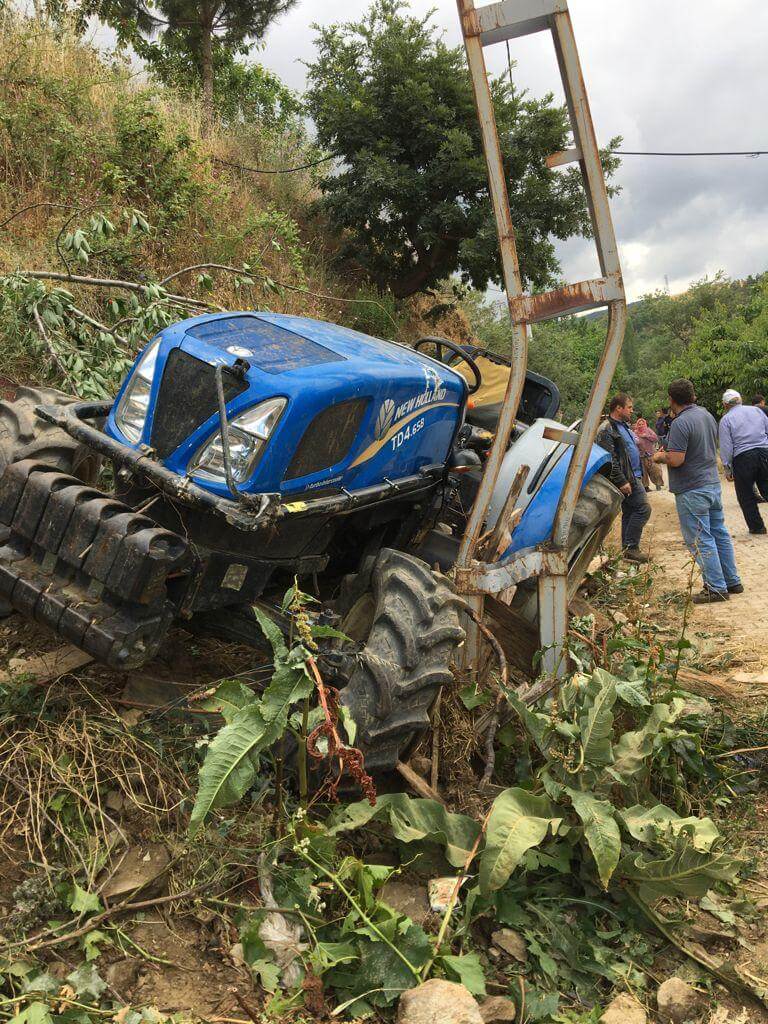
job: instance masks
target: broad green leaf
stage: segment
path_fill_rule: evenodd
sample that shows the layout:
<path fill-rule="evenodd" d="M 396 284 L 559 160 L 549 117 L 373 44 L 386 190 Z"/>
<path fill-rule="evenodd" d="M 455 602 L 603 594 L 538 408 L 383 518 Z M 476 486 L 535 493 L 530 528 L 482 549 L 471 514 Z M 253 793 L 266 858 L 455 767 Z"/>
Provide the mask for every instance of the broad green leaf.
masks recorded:
<path fill-rule="evenodd" d="M 419 980 L 414 971 L 419 972 L 433 955 L 431 940 L 421 928 L 405 918 L 392 919 L 393 930 L 389 945 L 377 938 L 374 942 L 362 937 L 359 941 L 360 962 L 339 965 L 328 972 L 324 979 L 336 990 L 341 999 L 359 997 L 348 1006 L 347 1016 L 358 1017 L 363 1005 L 362 996 L 369 1005 L 381 1007 L 395 1002 L 404 991 L 418 984 Z"/>
<path fill-rule="evenodd" d="M 632 680 L 621 680 L 616 683 L 616 693 L 618 698 L 626 704 L 636 708 L 649 706 L 651 702 L 648 696 L 646 686 L 644 680 L 640 679 L 634 679 Z"/>
<path fill-rule="evenodd" d="M 616 700 L 616 680 L 604 670 L 596 669 L 586 683 L 584 709 L 579 717 L 580 737 L 585 763 L 593 765 L 609 765 L 613 758 L 612 743 L 613 715 L 611 710 Z"/>
<path fill-rule="evenodd" d="M 90 893 L 83 889 L 76 883 L 74 883 L 70 897 L 69 902 L 70 909 L 77 913 L 92 913 L 102 911 L 102 906 L 97 893 Z"/>
<path fill-rule="evenodd" d="M 553 817 L 551 804 L 547 796 L 537 796 L 518 788 L 510 788 L 501 793 L 494 802 L 488 821 L 486 836 L 486 846 L 480 859 L 480 888 L 483 893 L 487 894 L 501 887 L 519 864 L 526 851 L 542 843 L 552 825 L 556 827 L 557 819 Z"/>
<path fill-rule="evenodd" d="M 20 990 L 24 993 L 39 993 L 43 995 L 48 996 L 59 991 L 63 983 L 47 971 L 43 971 L 31 978 L 25 977 L 22 982 Z"/>
<path fill-rule="evenodd" d="M 625 783 L 632 780 L 643 767 L 647 759 L 653 751 L 655 739 L 664 728 L 673 723 L 681 715 L 685 701 L 676 697 L 670 704 L 660 703 L 653 706 L 645 723 L 640 729 L 624 733 L 614 746 L 614 760 L 608 771 L 618 781 Z"/>
<path fill-rule="evenodd" d="M 275 658 L 275 663 L 284 662 L 287 656 L 288 652 L 283 634 L 276 622 L 261 609 L 257 606 L 253 606 L 253 611 L 266 638 L 270 642 Z"/>
<path fill-rule="evenodd" d="M 101 952 L 99 945 L 104 942 L 111 944 L 111 941 L 107 933 L 94 929 L 83 936 L 81 942 L 87 963 L 93 961 L 100 956 Z"/>
<path fill-rule="evenodd" d="M 357 959 L 359 955 L 355 945 L 352 941 L 331 942 L 318 941 L 311 955 L 312 962 L 318 969 L 320 973 L 336 965 L 350 962 Z"/>
<path fill-rule="evenodd" d="M 526 730 L 534 741 L 539 750 L 546 756 L 549 750 L 549 744 L 546 733 L 552 729 L 552 720 L 548 715 L 533 711 L 511 691 L 507 690 L 505 694 L 508 701 L 516 712 Z"/>
<path fill-rule="evenodd" d="M 485 976 L 483 968 L 477 953 L 469 953 L 462 955 L 444 955 L 438 959 L 447 969 L 450 975 L 454 976 L 473 996 L 486 996 Z"/>
<path fill-rule="evenodd" d="M 608 888 L 611 877 L 619 862 L 621 851 L 621 838 L 619 828 L 615 818 L 615 809 L 609 801 L 598 799 L 591 794 L 568 789 L 567 793 L 571 799 L 573 806 L 584 827 L 584 836 L 594 857 L 599 877 L 604 889 Z"/>
<path fill-rule="evenodd" d="M 480 827 L 477 822 L 465 815 L 450 812 L 438 802 L 420 798 L 413 799 L 401 793 L 380 795 L 374 808 L 366 801 L 350 804 L 332 816 L 329 822 L 329 832 L 333 835 L 362 827 L 375 818 L 388 818 L 395 837 L 406 843 L 424 841 L 438 842 L 444 846 L 447 860 L 455 867 L 464 867 L 480 832 Z"/>
<path fill-rule="evenodd" d="M 721 835 L 710 817 L 702 818 L 692 817 L 682 818 L 673 810 L 663 805 L 659 804 L 649 809 L 639 804 L 619 812 L 620 817 L 627 830 L 633 838 L 649 844 L 656 843 L 665 836 L 677 836 L 685 829 L 694 848 L 704 852 L 710 851 L 714 843 Z"/>
<path fill-rule="evenodd" d="M 280 968 L 276 963 L 263 959 L 259 959 L 251 964 L 251 969 L 254 975 L 259 978 L 260 983 L 264 990 L 270 993 L 274 993 L 277 989 L 280 979 Z"/>
<path fill-rule="evenodd" d="M 199 787 L 189 826 L 190 834 L 194 835 L 212 808 L 233 804 L 240 800 L 256 778 L 258 770 L 257 756 L 279 739 L 286 727 L 291 706 L 312 692 L 312 684 L 304 671 L 279 661 L 277 651 L 286 652 L 281 636 L 271 636 L 264 628 L 276 651 L 276 669 L 271 682 L 258 703 L 251 704 L 236 713 L 230 722 L 222 728 L 211 743 L 200 771 Z"/>
<path fill-rule="evenodd" d="M 82 965 L 68 975 L 66 979 L 75 991 L 77 997 L 87 997 L 97 1002 L 107 987 L 106 982 L 100 977 L 94 963 L 89 963 Z"/>
<path fill-rule="evenodd" d="M 474 684 L 470 684 L 457 692 L 464 706 L 468 710 L 472 710 L 487 703 L 491 698 L 491 692 L 480 689 Z"/>
<path fill-rule="evenodd" d="M 36 1001 L 29 1004 L 22 1010 L 10 1019 L 9 1024 L 53 1024 L 53 1019 L 47 1004 L 39 1001 Z"/>
<path fill-rule="evenodd" d="M 701 852 L 693 848 L 687 835 L 683 831 L 676 839 L 674 849 L 668 854 L 657 857 L 641 854 L 633 854 L 622 858 L 617 869 L 618 876 L 637 885 L 642 899 L 650 904 L 663 897 L 680 896 L 701 899 L 717 880 L 734 885 L 737 878 L 738 861 L 720 851 Z"/>
<path fill-rule="evenodd" d="M 258 700 L 252 689 L 241 682 L 233 679 L 224 681 L 216 690 L 213 696 L 199 703 L 200 710 L 219 712 L 229 725 L 239 711 Z"/>

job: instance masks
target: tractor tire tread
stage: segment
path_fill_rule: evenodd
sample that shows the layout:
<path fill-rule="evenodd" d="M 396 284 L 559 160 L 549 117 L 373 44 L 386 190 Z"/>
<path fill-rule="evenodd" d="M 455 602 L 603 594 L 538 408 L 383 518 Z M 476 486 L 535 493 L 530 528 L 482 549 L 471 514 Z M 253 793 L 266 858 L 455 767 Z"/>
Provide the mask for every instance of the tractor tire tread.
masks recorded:
<path fill-rule="evenodd" d="M 367 771 L 393 770 L 416 734 L 429 725 L 429 711 L 440 688 L 452 680 L 451 664 L 456 647 L 463 641 L 465 634 L 459 619 L 461 602 L 445 579 L 435 574 L 425 563 L 411 555 L 385 548 L 379 554 L 370 580 L 375 606 L 372 626 L 367 641 L 347 682 L 341 691 L 341 700 L 357 724 L 356 744 L 364 752 Z"/>
<path fill-rule="evenodd" d="M 52 388 L 18 387 L 14 399 L 0 401 L 0 474 L 7 465 L 26 459 L 33 458 L 52 467 L 85 479 L 79 471 L 94 454 L 58 427 L 43 420 L 34 412 L 37 405 L 65 406 L 79 400 Z"/>

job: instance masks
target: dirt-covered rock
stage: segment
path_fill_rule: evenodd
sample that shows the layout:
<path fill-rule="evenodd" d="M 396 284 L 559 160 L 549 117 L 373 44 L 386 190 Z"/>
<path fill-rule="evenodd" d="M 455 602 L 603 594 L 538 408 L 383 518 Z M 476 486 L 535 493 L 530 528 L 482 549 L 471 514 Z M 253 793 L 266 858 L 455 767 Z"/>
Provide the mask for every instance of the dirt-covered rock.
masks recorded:
<path fill-rule="evenodd" d="M 621 993 L 610 1002 L 599 1019 L 602 1024 L 647 1024 L 647 1014 L 643 1006 L 631 995 L 627 993 Z"/>
<path fill-rule="evenodd" d="M 474 998 L 463 985 L 439 979 L 432 979 L 402 994 L 398 1007 L 398 1024 L 484 1024 L 480 1010 Z"/>
<path fill-rule="evenodd" d="M 702 1008 L 702 1000 L 698 993 L 688 984 L 680 978 L 673 976 L 662 983 L 657 990 L 657 1005 L 659 1014 L 663 1021 L 670 1021 L 674 1024 L 682 1024 L 682 1022 L 694 1019 Z"/>
<path fill-rule="evenodd" d="M 503 928 L 492 933 L 492 942 L 511 957 L 521 963 L 527 963 L 528 959 L 528 955 L 525 940 L 521 934 L 509 928 Z"/>
<path fill-rule="evenodd" d="M 480 1005 L 480 1013 L 485 1024 L 503 1024 L 503 1022 L 515 1022 L 517 1015 L 517 1009 L 515 1004 L 511 999 L 501 996 L 492 996 L 485 999 Z"/>

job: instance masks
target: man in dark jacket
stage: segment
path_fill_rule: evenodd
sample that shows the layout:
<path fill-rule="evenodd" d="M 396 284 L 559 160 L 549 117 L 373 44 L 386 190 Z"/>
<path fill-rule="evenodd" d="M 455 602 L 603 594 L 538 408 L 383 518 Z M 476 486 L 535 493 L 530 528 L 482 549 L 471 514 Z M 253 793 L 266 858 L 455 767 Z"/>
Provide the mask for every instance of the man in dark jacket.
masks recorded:
<path fill-rule="evenodd" d="M 596 440 L 598 444 L 611 454 L 610 479 L 623 495 L 621 539 L 624 557 L 631 561 L 642 563 L 648 562 L 650 558 L 639 550 L 644 527 L 651 515 L 651 510 L 642 481 L 642 466 L 640 453 L 629 425 L 634 411 L 633 399 L 626 394 L 620 393 L 612 397 L 609 408 L 609 415 L 599 429 Z"/>

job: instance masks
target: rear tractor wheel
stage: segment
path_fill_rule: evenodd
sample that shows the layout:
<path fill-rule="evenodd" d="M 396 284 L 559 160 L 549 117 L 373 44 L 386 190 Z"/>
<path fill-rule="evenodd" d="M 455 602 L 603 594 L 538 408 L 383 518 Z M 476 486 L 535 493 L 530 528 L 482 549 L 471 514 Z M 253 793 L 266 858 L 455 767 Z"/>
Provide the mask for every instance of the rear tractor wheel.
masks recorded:
<path fill-rule="evenodd" d="M 452 680 L 451 663 L 455 652 L 465 635 L 459 620 L 461 602 L 444 579 L 432 572 L 426 563 L 403 552 L 384 548 L 378 555 L 370 573 L 370 584 L 346 611 L 340 628 L 362 648 L 340 692 L 341 701 L 357 725 L 356 744 L 364 753 L 366 770 L 376 772 L 394 769 L 415 737 L 429 724 L 428 714 L 440 688 Z"/>
<path fill-rule="evenodd" d="M 568 598 L 573 597 L 584 578 L 589 566 L 609 532 L 622 500 L 621 492 L 603 475 L 599 473 L 591 478 L 582 489 L 573 516 L 568 538 Z M 533 626 L 538 626 L 538 598 L 536 580 L 532 578 L 519 585 L 512 602 L 512 607 Z"/>
<path fill-rule="evenodd" d="M 76 477 L 84 483 L 91 483 L 95 480 L 99 466 L 99 460 L 95 453 L 76 441 L 61 429 L 41 419 L 35 412 L 35 406 L 42 405 L 65 406 L 79 401 L 51 388 L 38 388 L 20 387 L 12 401 L 0 401 L 0 476 L 8 464 L 32 458 Z"/>

